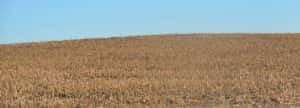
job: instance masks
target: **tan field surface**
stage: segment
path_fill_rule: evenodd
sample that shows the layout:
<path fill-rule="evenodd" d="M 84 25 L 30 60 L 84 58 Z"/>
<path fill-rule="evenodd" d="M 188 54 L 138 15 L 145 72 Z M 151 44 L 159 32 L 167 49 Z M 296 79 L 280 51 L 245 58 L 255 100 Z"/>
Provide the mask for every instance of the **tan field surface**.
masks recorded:
<path fill-rule="evenodd" d="M 208 108 L 213 107 L 224 108 L 238 107 L 247 108 L 258 107 L 265 108 L 288 107 L 295 108 L 300 107 L 300 34 L 181 34 L 176 35 L 167 35 L 120 37 L 100 39 L 89 39 L 12 44 L 0 45 L 0 108 L 95 108 L 118 107 L 154 108 L 177 107 Z"/>

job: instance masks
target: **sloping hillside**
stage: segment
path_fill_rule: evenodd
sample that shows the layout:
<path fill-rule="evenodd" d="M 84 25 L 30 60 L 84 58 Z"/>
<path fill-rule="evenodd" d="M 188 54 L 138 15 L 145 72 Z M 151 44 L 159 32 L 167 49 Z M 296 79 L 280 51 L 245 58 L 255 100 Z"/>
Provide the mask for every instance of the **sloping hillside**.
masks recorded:
<path fill-rule="evenodd" d="M 202 107 L 217 106 L 221 107 L 228 106 L 253 107 L 295 106 L 300 105 L 300 34 L 194 34 L 190 35 L 175 35 L 153 36 L 119 38 L 99 39 L 89 39 L 65 41 L 0 45 L 0 107 L 63 107 L 82 108 L 89 107 L 93 108 L 97 106 L 110 107 L 142 107 L 146 106 L 155 107 Z"/>

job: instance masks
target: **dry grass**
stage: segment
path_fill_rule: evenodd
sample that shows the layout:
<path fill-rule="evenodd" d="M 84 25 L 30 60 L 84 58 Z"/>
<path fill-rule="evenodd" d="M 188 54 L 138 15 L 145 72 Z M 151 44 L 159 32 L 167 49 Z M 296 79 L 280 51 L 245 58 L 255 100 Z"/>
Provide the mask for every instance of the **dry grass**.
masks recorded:
<path fill-rule="evenodd" d="M 71 108 L 100 107 L 143 107 L 147 106 L 152 107 L 278 107 L 285 107 L 300 106 L 300 34 L 197 34 L 183 36 L 175 35 L 118 38 L 102 39 L 91 39 L 56 42 L 34 43 L 7 45 L 0 45 L 0 107 L 67 107 Z"/>

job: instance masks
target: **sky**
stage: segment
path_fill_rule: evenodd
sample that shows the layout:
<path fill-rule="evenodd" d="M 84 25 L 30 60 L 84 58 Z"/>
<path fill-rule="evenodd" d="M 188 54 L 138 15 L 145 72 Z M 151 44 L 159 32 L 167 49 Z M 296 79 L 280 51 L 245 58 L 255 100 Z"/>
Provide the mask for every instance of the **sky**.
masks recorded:
<path fill-rule="evenodd" d="M 290 32 L 300 32 L 300 0 L 0 0 L 0 43 L 11 43 L 56 40 L 87 38 L 97 38 L 115 36 L 140 35 L 149 34 L 184 33 L 198 33 L 242 32 L 249 32 L 253 33 L 262 32 L 264 33 L 269 32 L 275 33 Z"/>

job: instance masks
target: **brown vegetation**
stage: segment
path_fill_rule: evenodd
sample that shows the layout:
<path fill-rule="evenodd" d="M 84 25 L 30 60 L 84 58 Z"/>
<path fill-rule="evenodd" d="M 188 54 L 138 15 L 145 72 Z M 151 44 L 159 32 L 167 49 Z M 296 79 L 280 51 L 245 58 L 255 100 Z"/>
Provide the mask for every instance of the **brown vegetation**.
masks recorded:
<path fill-rule="evenodd" d="M 278 106 L 287 107 L 300 105 L 300 34 L 194 34 L 190 35 L 174 35 L 119 38 L 99 39 L 89 39 L 55 42 L 32 43 L 8 45 L 0 45 L 0 107 L 67 107 L 71 108 L 90 107 L 143 107 L 147 106 L 154 107 L 240 107 L 271 107 Z"/>

